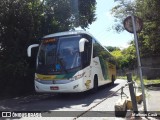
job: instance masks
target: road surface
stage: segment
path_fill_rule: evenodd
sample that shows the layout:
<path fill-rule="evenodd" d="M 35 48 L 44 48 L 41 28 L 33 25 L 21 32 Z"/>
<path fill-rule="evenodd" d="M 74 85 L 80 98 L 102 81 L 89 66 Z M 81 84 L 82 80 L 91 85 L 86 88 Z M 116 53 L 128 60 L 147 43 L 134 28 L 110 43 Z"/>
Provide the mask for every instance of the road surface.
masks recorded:
<path fill-rule="evenodd" d="M 56 116 L 56 119 L 59 119 L 59 117 L 66 118 L 70 117 L 73 119 L 82 119 L 85 117 L 94 117 L 99 118 L 96 116 L 103 117 L 110 117 L 114 116 L 114 107 L 115 103 L 121 96 L 121 91 L 118 92 L 114 94 L 112 94 L 126 84 L 127 80 L 123 80 L 117 79 L 114 85 L 107 85 L 99 88 L 99 89 L 96 93 L 92 94 L 88 92 L 84 93 L 68 94 L 61 94 L 63 95 L 55 94 L 38 94 L 21 97 L 11 98 L 13 99 L 0 100 L 0 111 L 11 111 L 16 113 L 17 112 L 25 112 L 23 113 L 30 112 L 40 112 L 43 117 L 54 117 Z M 128 88 L 127 86 L 124 90 L 124 91 L 128 96 L 129 94 Z M 21 119 L 28 119 L 26 118 L 18 118 Z M 14 117 L 17 115 L 15 113 Z"/>

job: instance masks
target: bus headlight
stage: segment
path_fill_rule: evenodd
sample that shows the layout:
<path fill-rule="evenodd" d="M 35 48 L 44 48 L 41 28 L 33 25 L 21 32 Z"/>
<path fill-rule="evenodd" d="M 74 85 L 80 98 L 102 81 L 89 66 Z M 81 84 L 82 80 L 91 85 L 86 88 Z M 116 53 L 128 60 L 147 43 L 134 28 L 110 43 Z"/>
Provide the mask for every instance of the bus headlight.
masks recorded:
<path fill-rule="evenodd" d="M 72 81 L 82 78 L 84 76 L 85 72 L 83 72 L 83 73 L 75 76 L 71 78 L 68 79 L 71 81 Z"/>

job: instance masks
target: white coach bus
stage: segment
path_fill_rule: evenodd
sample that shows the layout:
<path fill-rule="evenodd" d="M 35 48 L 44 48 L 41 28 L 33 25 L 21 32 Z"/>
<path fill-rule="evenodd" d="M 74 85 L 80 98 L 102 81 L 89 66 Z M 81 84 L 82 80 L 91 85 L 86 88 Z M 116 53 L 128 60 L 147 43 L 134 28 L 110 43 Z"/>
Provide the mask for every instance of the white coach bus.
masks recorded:
<path fill-rule="evenodd" d="M 62 32 L 48 35 L 43 37 L 40 44 L 34 44 L 29 46 L 27 50 L 28 56 L 31 57 L 31 48 L 39 46 L 39 50 L 37 56 L 36 70 L 35 77 L 35 88 L 36 92 L 45 92 L 66 93 L 81 92 L 86 91 L 91 89 L 94 91 L 96 91 L 98 87 L 110 83 L 114 83 L 116 76 L 116 67 L 115 62 L 113 58 L 110 54 L 93 36 L 85 31 L 69 31 L 67 32 Z"/>

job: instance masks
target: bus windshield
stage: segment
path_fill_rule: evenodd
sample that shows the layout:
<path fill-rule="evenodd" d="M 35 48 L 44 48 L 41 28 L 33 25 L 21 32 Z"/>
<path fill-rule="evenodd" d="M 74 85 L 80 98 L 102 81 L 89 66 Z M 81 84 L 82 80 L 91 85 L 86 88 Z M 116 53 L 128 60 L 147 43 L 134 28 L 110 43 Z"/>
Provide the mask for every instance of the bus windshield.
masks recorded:
<path fill-rule="evenodd" d="M 67 72 L 70 70 L 72 70 L 81 66 L 81 59 L 79 51 L 79 44 L 80 36 L 69 36 L 65 37 L 51 38 L 42 40 L 42 42 L 39 49 L 37 60 L 37 72 L 43 74 L 62 74 L 63 72 Z"/>

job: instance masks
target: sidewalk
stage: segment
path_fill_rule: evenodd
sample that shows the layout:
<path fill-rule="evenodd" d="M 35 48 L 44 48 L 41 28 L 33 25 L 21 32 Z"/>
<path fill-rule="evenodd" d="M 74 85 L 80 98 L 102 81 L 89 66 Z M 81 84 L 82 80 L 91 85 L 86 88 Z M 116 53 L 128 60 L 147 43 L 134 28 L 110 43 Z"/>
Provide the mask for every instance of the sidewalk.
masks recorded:
<path fill-rule="evenodd" d="M 153 113 L 160 115 L 160 85 L 158 86 L 157 86 L 152 85 L 148 87 L 148 90 L 146 90 L 146 94 L 147 106 L 147 111 Z"/>
<path fill-rule="evenodd" d="M 156 86 L 158 85 L 149 85 L 145 86 L 148 88 L 146 90 L 145 88 L 146 100 L 147 114 L 143 113 L 143 106 L 142 104 L 142 108 L 138 108 L 139 112 L 139 115 L 142 116 L 142 117 L 141 117 L 138 119 L 137 119 L 133 117 L 130 118 L 130 120 L 149 120 L 147 119 L 152 120 L 160 120 L 160 85 Z M 147 117 L 145 117 L 143 116 L 147 115 Z"/>

